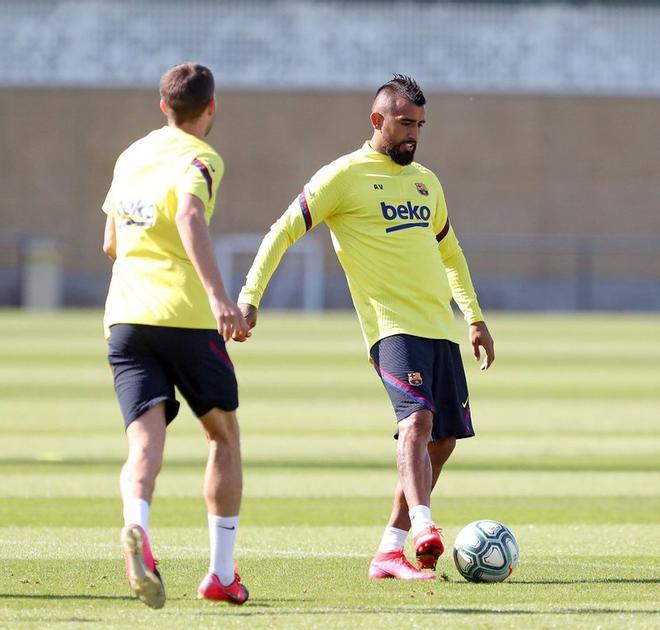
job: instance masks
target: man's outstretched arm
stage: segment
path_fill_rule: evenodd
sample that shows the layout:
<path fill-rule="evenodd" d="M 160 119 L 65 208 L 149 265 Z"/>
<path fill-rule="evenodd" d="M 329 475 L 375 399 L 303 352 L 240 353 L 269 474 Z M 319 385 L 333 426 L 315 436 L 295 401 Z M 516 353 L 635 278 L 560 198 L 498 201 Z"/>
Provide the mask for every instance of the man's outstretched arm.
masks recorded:
<path fill-rule="evenodd" d="M 250 328 L 256 325 L 258 307 L 269 283 L 287 249 L 306 233 L 307 228 L 301 212 L 298 200 L 295 200 L 265 236 L 261 244 L 246 278 L 246 282 L 238 298 L 238 304 Z"/>

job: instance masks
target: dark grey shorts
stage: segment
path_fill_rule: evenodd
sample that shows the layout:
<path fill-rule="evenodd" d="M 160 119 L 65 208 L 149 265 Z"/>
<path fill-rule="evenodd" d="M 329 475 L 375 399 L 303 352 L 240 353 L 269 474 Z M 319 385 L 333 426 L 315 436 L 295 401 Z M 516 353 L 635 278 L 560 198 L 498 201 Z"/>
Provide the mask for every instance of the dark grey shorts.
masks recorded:
<path fill-rule="evenodd" d="M 226 411 L 234 411 L 238 406 L 238 390 L 233 365 L 226 351 L 224 341 L 217 331 L 136 324 L 116 324 L 110 327 L 109 351 L 108 356 L 114 379 L 114 385 L 126 426 L 158 403 L 165 402 L 166 420 L 168 425 L 176 416 L 180 407 L 175 395 L 175 386 L 187 402 L 195 415 L 199 417 L 216 407 Z"/>
<path fill-rule="evenodd" d="M 398 421 L 405 419 L 416 411 L 424 409 L 431 411 L 434 416 L 432 439 L 436 440 L 448 437 L 464 438 L 474 436 L 467 384 L 458 345 L 448 340 L 430 339 L 404 334 L 399 334 L 382 339 L 373 345 L 370 352 L 372 360 L 390 398 Z"/>

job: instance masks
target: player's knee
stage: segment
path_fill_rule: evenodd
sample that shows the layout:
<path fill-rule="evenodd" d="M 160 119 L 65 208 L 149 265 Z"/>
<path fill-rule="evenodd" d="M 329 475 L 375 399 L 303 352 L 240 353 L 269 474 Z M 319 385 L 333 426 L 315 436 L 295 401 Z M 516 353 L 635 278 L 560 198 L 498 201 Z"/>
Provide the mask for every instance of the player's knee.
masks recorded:
<path fill-rule="evenodd" d="M 212 415 L 208 414 L 202 420 L 208 441 L 217 443 L 226 448 L 238 447 L 240 440 L 240 432 L 237 419 L 235 413 L 220 412 L 216 410 L 218 412 Z"/>
<path fill-rule="evenodd" d="M 410 439 L 417 440 L 417 439 L 429 441 L 433 424 L 433 416 L 430 411 L 423 410 L 415 412 L 403 420 L 400 421 L 398 426 L 399 430 L 399 439 Z"/>

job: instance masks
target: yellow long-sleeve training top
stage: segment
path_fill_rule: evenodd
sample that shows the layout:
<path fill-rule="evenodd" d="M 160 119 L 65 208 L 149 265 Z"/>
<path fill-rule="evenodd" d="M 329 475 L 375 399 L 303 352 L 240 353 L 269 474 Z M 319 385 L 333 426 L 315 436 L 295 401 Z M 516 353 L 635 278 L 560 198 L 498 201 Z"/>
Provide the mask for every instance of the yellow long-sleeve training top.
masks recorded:
<path fill-rule="evenodd" d="M 379 339 L 402 333 L 433 339 L 458 340 L 451 304 L 452 296 L 469 324 L 483 320 L 464 255 L 449 220 L 442 187 L 434 173 L 417 163 L 402 166 L 375 150 L 367 142 L 358 150 L 342 157 L 320 169 L 265 236 L 237 301 L 258 307 L 270 279 L 286 250 L 308 231 L 321 222 L 328 224 L 336 253 L 346 275 L 350 291 L 368 349 Z"/>

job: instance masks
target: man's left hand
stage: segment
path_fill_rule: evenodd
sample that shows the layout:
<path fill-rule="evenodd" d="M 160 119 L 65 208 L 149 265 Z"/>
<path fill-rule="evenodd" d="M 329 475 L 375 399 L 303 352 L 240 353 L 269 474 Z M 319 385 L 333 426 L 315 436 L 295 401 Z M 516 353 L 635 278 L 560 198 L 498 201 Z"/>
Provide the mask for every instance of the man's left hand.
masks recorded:
<path fill-rule="evenodd" d="M 492 337 L 484 321 L 471 324 L 469 328 L 469 335 L 470 343 L 472 347 L 475 360 L 479 361 L 481 357 L 480 347 L 484 349 L 486 356 L 481 366 L 481 371 L 486 370 L 491 366 L 495 359 L 494 342 Z"/>

